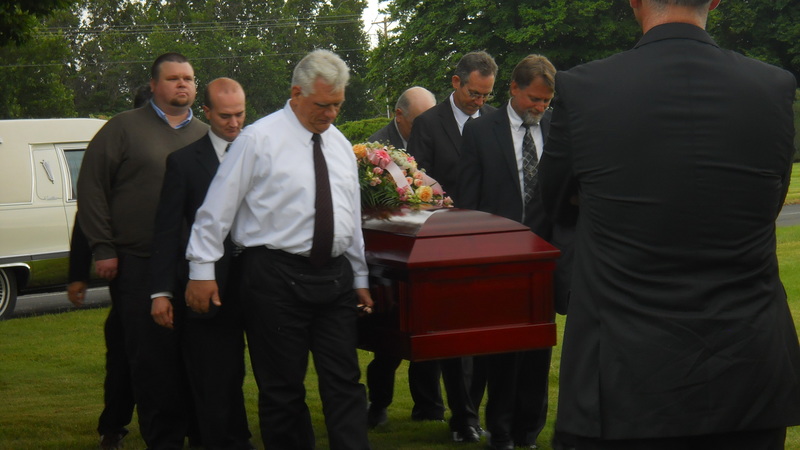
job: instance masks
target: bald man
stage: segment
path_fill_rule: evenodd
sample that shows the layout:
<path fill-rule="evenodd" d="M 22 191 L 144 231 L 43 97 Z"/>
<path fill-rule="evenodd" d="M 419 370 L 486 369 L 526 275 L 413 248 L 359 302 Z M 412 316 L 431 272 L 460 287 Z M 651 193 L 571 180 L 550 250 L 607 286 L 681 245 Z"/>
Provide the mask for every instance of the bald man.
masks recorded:
<path fill-rule="evenodd" d="M 225 303 L 201 315 L 186 307 L 183 292 L 188 279 L 188 265 L 184 256 L 189 234 L 196 211 L 202 203 L 209 185 L 231 142 L 239 135 L 245 120 L 245 94 L 239 83 L 229 78 L 218 78 L 207 85 L 203 109 L 210 126 L 209 132 L 197 141 L 169 155 L 156 218 L 150 285 L 152 296 L 152 318 L 161 326 L 177 330 L 180 336 L 181 348 L 203 447 L 207 449 L 252 449 L 242 390 L 244 371 L 244 344 L 242 316 L 238 298 L 233 289 L 237 283 L 227 283 L 230 288 L 224 291 Z M 220 286 L 226 287 L 227 275 L 235 273 L 234 245 L 227 239 L 225 256 L 217 263 Z"/>
<path fill-rule="evenodd" d="M 411 133 L 413 123 L 417 116 L 431 108 L 436 104 L 435 96 L 428 90 L 422 87 L 415 86 L 408 89 L 401 94 L 398 99 L 395 106 L 395 116 L 392 121 L 369 137 L 368 142 L 380 142 L 386 144 L 390 144 L 396 148 L 401 149 L 405 149 Z"/>
<path fill-rule="evenodd" d="M 436 105 L 435 95 L 423 87 L 415 86 L 404 91 L 396 102 L 394 119 L 389 123 L 369 137 L 368 141 L 389 144 L 399 149 L 405 149 L 416 117 Z M 395 356 L 377 351 L 367 368 L 367 383 L 369 399 L 368 426 L 374 428 L 388 421 L 387 409 L 393 399 L 395 372 L 402 360 Z M 439 364 L 427 364 L 419 365 L 411 361 L 409 368 L 409 384 L 414 404 L 412 415 L 415 419 L 440 421 L 444 420 L 444 409 L 439 382 Z"/>

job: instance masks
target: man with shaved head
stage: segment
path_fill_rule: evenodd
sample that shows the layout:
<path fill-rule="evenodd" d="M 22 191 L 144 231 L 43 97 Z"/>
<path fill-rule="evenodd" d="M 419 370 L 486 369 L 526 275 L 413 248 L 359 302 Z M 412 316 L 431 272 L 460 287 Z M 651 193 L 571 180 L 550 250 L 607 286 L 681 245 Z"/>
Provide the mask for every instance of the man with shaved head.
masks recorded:
<path fill-rule="evenodd" d="M 235 250 L 229 238 L 225 242 L 225 254 L 217 264 L 220 285 L 226 288 L 226 303 L 200 315 L 186 307 L 183 293 L 188 279 L 188 264 L 184 257 L 189 233 L 196 211 L 202 203 L 209 185 L 230 145 L 239 134 L 245 122 L 245 94 L 239 83 L 229 78 L 218 78 L 208 84 L 202 108 L 210 125 L 208 133 L 193 143 L 169 155 L 156 218 L 151 264 L 150 288 L 152 301 L 151 314 L 157 324 L 177 331 L 180 337 L 180 347 L 193 400 L 194 416 L 204 449 L 252 449 L 242 391 L 244 372 L 244 329 L 240 304 L 233 288 L 237 283 L 226 283 L 228 276 L 236 273 Z"/>
<path fill-rule="evenodd" d="M 428 90 L 418 85 L 404 91 L 398 98 L 395 108 L 395 116 L 392 121 L 369 137 L 367 141 L 389 144 L 399 149 L 405 149 L 416 117 L 436 105 L 435 96 Z M 367 368 L 367 383 L 369 399 L 368 424 L 370 429 L 388 422 L 387 409 L 393 400 L 395 373 L 402 360 L 394 355 L 377 351 Z M 417 363 L 411 362 L 408 370 L 410 391 L 415 404 L 412 411 L 432 411 L 437 415 L 439 408 L 444 409 L 440 390 L 437 366 L 426 366 L 433 369 L 432 373 L 421 373 L 425 376 L 418 376 L 421 372 L 415 369 Z"/>

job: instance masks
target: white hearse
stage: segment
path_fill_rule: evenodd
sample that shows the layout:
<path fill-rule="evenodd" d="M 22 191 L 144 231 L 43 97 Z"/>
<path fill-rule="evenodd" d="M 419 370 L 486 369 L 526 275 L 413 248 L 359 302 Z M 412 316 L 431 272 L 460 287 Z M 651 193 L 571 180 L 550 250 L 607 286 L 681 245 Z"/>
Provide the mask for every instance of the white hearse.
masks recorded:
<path fill-rule="evenodd" d="M 98 119 L 75 118 L 71 119 L 36 119 L 0 120 L 0 319 L 7 318 L 14 310 L 18 293 L 62 285 L 67 281 L 68 256 L 71 234 L 77 209 L 76 194 L 77 178 L 85 150 L 89 142 L 106 121 Z"/>

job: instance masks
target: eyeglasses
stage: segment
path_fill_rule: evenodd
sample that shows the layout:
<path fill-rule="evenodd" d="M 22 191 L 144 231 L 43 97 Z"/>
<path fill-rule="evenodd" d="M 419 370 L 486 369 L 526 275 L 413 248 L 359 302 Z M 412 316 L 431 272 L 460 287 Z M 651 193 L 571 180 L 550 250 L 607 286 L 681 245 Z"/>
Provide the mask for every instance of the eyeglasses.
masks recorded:
<path fill-rule="evenodd" d="M 490 93 L 484 94 L 470 90 L 468 90 L 468 95 L 469 95 L 471 99 L 475 100 L 482 99 L 485 101 L 491 101 L 494 97 L 493 93 Z"/>

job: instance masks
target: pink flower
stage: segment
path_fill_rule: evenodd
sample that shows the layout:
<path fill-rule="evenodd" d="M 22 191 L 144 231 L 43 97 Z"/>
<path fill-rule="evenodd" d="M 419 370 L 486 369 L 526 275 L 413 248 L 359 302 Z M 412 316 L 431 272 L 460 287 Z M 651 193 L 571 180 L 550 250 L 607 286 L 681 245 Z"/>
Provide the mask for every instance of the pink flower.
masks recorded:
<path fill-rule="evenodd" d="M 381 149 L 373 151 L 368 155 L 368 159 L 370 163 L 381 168 L 386 168 L 388 164 L 392 162 L 392 158 L 386 150 Z"/>
<path fill-rule="evenodd" d="M 383 173 L 383 169 L 379 167 L 374 167 L 373 169 L 373 173 L 377 175 L 379 175 Z"/>
<path fill-rule="evenodd" d="M 382 182 L 380 178 L 374 178 L 370 181 L 370 185 L 373 186 L 375 186 L 379 184 Z"/>

